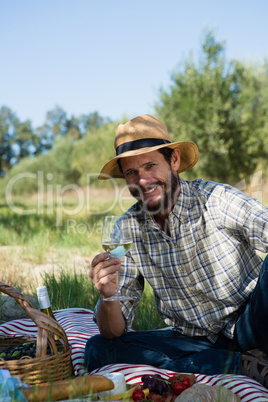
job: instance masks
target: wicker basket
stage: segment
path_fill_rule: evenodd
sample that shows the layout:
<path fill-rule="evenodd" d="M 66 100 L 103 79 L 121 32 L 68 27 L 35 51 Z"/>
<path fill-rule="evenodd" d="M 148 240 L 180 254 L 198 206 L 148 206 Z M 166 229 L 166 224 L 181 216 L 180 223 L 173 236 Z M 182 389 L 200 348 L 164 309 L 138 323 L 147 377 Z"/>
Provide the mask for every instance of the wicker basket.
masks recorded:
<path fill-rule="evenodd" d="M 60 380 L 63 380 L 71 376 L 72 371 L 71 354 L 71 350 L 69 346 L 67 337 L 65 332 L 58 322 L 47 315 L 35 309 L 27 299 L 19 292 L 14 288 L 4 283 L 0 282 L 0 291 L 14 298 L 37 326 L 37 338 L 33 340 L 24 335 L 20 336 L 0 337 L 0 352 L 11 346 L 15 346 L 25 342 L 36 342 L 36 358 L 27 357 L 16 360 L 5 361 L 0 359 L 0 369 L 8 369 L 12 376 L 17 376 L 24 382 L 31 385 Z M 47 349 L 49 345 L 52 354 L 47 355 Z M 55 342 L 54 335 L 56 335 L 59 340 Z"/>

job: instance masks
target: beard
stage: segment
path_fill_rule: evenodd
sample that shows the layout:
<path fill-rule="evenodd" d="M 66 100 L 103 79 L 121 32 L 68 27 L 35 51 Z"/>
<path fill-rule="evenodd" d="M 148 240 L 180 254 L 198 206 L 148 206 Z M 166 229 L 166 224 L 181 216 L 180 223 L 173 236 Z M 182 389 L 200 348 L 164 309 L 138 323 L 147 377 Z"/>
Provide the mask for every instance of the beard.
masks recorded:
<path fill-rule="evenodd" d="M 131 194 L 138 202 L 144 211 L 154 215 L 158 214 L 162 212 L 169 207 L 174 205 L 177 191 L 179 182 L 179 177 L 170 170 L 167 182 L 159 181 L 155 182 L 146 189 L 141 187 L 130 188 L 129 190 Z M 159 201 L 154 204 L 150 204 L 150 197 L 148 200 L 142 201 L 142 197 L 143 191 L 148 190 L 149 188 L 155 186 L 161 186 L 163 193 L 163 195 Z"/>

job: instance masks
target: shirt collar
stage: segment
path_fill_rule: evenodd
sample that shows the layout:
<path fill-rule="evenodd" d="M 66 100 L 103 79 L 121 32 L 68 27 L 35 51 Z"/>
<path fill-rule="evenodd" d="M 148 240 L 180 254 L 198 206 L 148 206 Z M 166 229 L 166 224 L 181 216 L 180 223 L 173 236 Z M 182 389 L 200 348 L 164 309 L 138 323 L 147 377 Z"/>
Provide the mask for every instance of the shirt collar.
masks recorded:
<path fill-rule="evenodd" d="M 180 178 L 180 193 L 175 204 L 173 210 L 172 209 L 171 214 L 173 213 L 181 222 L 185 222 L 189 220 L 189 211 L 191 208 L 192 202 L 192 198 L 190 193 L 189 182 L 186 181 Z"/>

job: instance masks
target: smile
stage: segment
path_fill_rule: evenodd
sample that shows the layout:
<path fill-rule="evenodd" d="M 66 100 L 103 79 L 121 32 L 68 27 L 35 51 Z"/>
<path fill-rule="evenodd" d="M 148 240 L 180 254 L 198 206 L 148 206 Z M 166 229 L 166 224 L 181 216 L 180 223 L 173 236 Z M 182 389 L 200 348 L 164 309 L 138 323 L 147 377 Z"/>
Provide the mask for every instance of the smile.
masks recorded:
<path fill-rule="evenodd" d="M 157 187 L 156 185 L 155 187 L 153 187 L 149 189 L 148 190 L 143 192 L 144 194 L 148 194 L 153 192 Z"/>

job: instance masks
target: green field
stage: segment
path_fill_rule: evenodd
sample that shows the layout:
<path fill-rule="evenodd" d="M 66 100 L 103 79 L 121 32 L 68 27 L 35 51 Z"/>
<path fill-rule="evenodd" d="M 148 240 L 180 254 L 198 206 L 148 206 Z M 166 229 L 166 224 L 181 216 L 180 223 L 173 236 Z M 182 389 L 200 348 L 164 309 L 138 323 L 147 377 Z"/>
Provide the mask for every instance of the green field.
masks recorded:
<path fill-rule="evenodd" d="M 97 253 L 102 252 L 101 239 L 101 231 L 104 214 L 121 214 L 133 203 L 133 199 L 126 199 L 123 204 L 122 200 L 114 204 L 114 195 L 110 190 L 99 191 L 93 196 L 89 207 L 85 205 L 78 211 L 77 197 L 73 194 L 65 195 L 64 200 L 56 203 L 55 197 L 42 195 L 43 199 L 42 204 L 38 203 L 38 197 L 17 197 L 13 199 L 13 205 L 9 205 L 5 202 L 0 205 L 0 265 L 1 281 L 17 288 L 26 296 L 31 295 L 36 296 L 36 286 L 46 285 L 50 296 L 51 304 L 54 310 L 72 307 L 80 307 L 93 309 L 98 299 L 99 295 L 91 283 L 88 273 L 88 269 L 92 259 Z M 133 329 L 147 329 L 165 326 L 157 313 L 151 290 L 147 285 L 143 297 L 135 317 Z"/>

